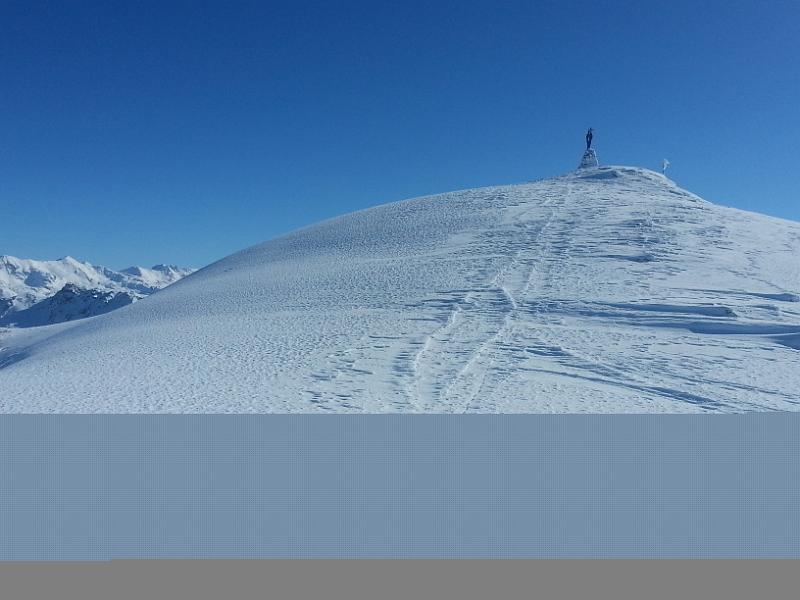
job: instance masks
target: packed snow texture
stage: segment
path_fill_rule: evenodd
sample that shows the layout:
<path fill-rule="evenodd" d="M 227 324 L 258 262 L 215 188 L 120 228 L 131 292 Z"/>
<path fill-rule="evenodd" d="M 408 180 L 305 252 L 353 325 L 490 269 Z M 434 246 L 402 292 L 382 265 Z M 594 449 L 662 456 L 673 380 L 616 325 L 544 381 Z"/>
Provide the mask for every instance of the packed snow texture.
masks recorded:
<path fill-rule="evenodd" d="M 630 167 L 599 167 L 540 182 L 461 191 L 380 206 L 316 224 L 225 258 L 140 301 L 97 318 L 7 333 L 0 341 L 0 410 L 7 412 L 609 412 L 695 412 L 796 411 L 800 405 L 800 224 L 707 203 L 654 172 Z"/>

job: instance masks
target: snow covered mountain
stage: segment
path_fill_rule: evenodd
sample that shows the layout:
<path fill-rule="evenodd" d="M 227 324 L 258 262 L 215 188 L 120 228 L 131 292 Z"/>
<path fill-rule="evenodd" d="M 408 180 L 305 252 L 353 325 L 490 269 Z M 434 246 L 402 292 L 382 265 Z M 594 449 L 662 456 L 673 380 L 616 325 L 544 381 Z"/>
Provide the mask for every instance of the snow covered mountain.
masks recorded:
<path fill-rule="evenodd" d="M 800 410 L 800 224 L 712 204 L 680 188 L 658 173 L 631 167 L 591 167 L 541 182 L 461 191 L 388 204 L 326 221 L 234 254 L 191 275 L 147 299 L 93 319 L 6 333 L 0 340 L 0 408 L 5 412 L 720 412 Z"/>
<path fill-rule="evenodd" d="M 39 302 L 26 309 L 10 312 L 0 318 L 0 326 L 33 327 L 75 320 L 103 314 L 132 303 L 138 298 L 130 292 L 116 291 L 104 291 L 96 289 L 88 290 L 82 289 L 72 284 L 67 284 L 54 295 Z"/>
<path fill-rule="evenodd" d="M 131 267 L 119 272 L 103 267 L 80 261 L 68 256 L 59 260 L 45 261 L 22 259 L 10 256 L 0 256 L 0 325 L 26 323 L 30 326 L 54 323 L 59 320 L 34 321 L 32 315 L 46 315 L 54 303 L 50 302 L 23 317 L 12 313 L 24 310 L 53 297 L 67 285 L 74 286 L 56 301 L 61 310 L 52 313 L 53 318 L 69 314 L 89 316 L 106 312 L 105 308 L 128 303 L 124 299 L 136 300 L 166 286 L 191 273 L 194 269 L 184 269 L 168 265 L 157 265 L 150 269 Z M 95 301 L 102 296 L 106 300 L 99 303 L 90 301 L 94 293 Z M 111 298 L 119 294 L 119 299 L 112 302 Z M 73 305 L 66 307 L 67 301 Z M 76 290 L 83 290 L 79 295 Z"/>

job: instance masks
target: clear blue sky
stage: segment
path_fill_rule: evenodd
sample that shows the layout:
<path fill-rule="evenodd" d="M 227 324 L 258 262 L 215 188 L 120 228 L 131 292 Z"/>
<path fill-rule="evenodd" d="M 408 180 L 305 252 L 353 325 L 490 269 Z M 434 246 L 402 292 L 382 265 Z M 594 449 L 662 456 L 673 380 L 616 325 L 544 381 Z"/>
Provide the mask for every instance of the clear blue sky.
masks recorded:
<path fill-rule="evenodd" d="M 0 253 L 35 258 L 74 257 L 113 267 L 166 262 L 199 267 L 232 252 L 318 220 L 368 206 L 425 194 L 553 176 L 575 168 L 582 151 L 584 130 L 591 124 L 601 162 L 658 167 L 664 156 L 672 161 L 671 176 L 681 185 L 715 202 L 799 220 L 800 3 L 793 1 L 745 2 L 360 2 L 36 2 L 0 2 Z"/>

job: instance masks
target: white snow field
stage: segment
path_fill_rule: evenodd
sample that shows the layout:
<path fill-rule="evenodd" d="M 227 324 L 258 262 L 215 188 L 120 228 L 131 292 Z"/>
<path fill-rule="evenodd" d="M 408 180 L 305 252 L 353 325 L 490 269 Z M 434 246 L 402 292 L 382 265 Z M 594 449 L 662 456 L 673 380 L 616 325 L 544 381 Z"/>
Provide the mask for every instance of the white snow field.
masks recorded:
<path fill-rule="evenodd" d="M 634 167 L 584 168 L 546 181 L 454 192 L 379 206 L 316 224 L 227 257 L 134 304 L 95 318 L 28 330 L 6 331 L 0 341 L 0 411 L 7 412 L 538 412 L 697 412 L 800 411 L 800 224 L 711 204 L 680 188 L 660 174 Z"/>

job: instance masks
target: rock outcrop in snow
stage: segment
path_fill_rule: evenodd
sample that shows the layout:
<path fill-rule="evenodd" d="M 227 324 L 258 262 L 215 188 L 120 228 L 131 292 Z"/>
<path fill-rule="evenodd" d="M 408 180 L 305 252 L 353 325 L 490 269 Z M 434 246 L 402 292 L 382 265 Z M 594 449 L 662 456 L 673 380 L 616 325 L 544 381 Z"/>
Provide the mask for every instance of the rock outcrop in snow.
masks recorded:
<path fill-rule="evenodd" d="M 800 411 L 800 224 L 712 204 L 680 188 L 659 173 L 631 167 L 597 167 L 534 183 L 459 191 L 375 207 L 313 225 L 227 257 L 138 303 L 96 318 L 0 334 L 0 411 L 5 412 L 690 412 Z"/>
<path fill-rule="evenodd" d="M 591 148 L 586 150 L 582 157 L 580 164 L 579 163 L 578 169 L 593 168 L 599 166 L 598 158 L 594 149 Z"/>

